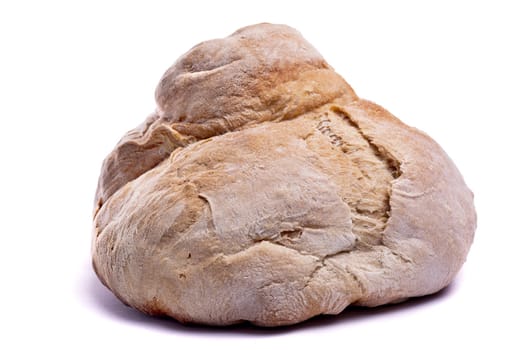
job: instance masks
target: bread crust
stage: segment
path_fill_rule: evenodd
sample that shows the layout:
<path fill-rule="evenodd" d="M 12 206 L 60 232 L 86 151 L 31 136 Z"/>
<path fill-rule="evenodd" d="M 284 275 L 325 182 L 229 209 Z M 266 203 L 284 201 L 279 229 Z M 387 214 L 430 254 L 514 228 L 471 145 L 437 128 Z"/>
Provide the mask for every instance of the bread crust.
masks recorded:
<path fill-rule="evenodd" d="M 170 316 L 182 322 L 225 325 L 246 321 L 263 326 L 291 325 L 319 314 L 337 314 L 350 304 L 374 306 L 437 292 L 450 283 L 464 262 L 473 239 L 476 223 L 473 196 L 454 164 L 438 144 L 424 133 L 404 124 L 380 106 L 360 98 L 297 31 L 283 25 L 261 24 L 238 30 L 229 37 L 201 43 L 180 58 L 165 74 L 156 89 L 157 111 L 140 126 L 127 133 L 104 162 L 96 195 L 92 251 L 94 268 L 102 282 L 126 304 L 150 314 Z"/>

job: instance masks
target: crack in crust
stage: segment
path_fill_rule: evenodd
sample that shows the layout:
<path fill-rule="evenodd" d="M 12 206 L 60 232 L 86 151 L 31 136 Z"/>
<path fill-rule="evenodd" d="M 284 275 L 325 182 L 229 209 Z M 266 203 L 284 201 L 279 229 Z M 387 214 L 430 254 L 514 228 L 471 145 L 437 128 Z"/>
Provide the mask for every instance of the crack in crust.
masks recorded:
<path fill-rule="evenodd" d="M 399 161 L 389 154 L 382 146 L 375 143 L 362 129 L 357 121 L 346 111 L 338 105 L 330 105 L 328 110 L 317 117 L 315 127 L 318 133 L 310 133 L 306 139 L 310 149 L 316 151 L 328 164 L 325 168 L 331 175 L 332 180 L 337 184 L 340 189 L 339 195 L 347 205 L 352 213 L 353 233 L 357 235 L 362 243 L 370 245 L 382 245 L 382 235 L 390 216 L 390 198 L 392 190 L 392 181 L 398 178 L 401 174 Z M 319 134 L 330 143 L 323 142 Z"/>
<path fill-rule="evenodd" d="M 392 181 L 393 181 L 402 175 L 400 162 L 395 158 L 383 147 L 375 143 L 372 138 L 367 135 L 362 129 L 357 121 L 353 119 L 350 113 L 338 106 L 332 106 L 331 111 L 347 119 L 348 123 L 353 127 L 366 142 L 378 160 L 379 160 L 384 164 L 384 168 L 390 172 L 392 179 L 388 184 L 383 202 L 383 206 L 381 209 L 372 211 L 359 209 L 359 207 L 352 208 L 355 213 L 354 215 L 358 222 L 365 223 L 365 228 L 368 228 L 366 222 L 374 224 L 376 221 L 377 213 L 381 213 L 381 224 L 375 227 L 377 231 L 383 232 L 390 217 L 391 209 L 390 201 L 392 193 Z M 382 245 L 383 243 L 381 238 L 377 243 Z M 402 259 L 406 261 L 410 260 Z"/>
<path fill-rule="evenodd" d="M 331 111 L 347 118 L 350 125 L 354 127 L 368 144 L 371 149 L 373 150 L 375 155 L 385 164 L 387 168 L 391 173 L 393 178 L 395 179 L 401 176 L 401 171 L 400 162 L 396 159 L 382 147 L 376 144 L 371 138 L 366 135 L 360 127 L 357 121 L 352 118 L 351 114 L 347 112 L 339 106 L 332 106 Z"/>

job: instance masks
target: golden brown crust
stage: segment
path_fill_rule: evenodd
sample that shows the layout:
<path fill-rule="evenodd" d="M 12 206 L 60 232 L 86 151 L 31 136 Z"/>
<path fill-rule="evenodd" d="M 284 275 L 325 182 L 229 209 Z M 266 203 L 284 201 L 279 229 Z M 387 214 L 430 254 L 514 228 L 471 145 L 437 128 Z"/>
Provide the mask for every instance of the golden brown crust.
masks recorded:
<path fill-rule="evenodd" d="M 357 97 L 351 88 L 294 29 L 284 26 L 262 24 L 241 29 L 228 38 L 201 43 L 180 58 L 164 75 L 156 91 L 158 111 L 139 127 L 126 135 L 104 162 L 96 198 L 93 241 L 93 264 L 100 279 L 124 302 L 148 314 L 165 314 L 184 322 L 223 325 L 246 321 L 265 326 L 292 324 L 322 313 L 337 314 L 350 304 L 373 306 L 435 292 L 448 285 L 464 262 L 474 234 L 476 220 L 471 195 L 455 165 L 432 139 L 415 129 L 407 126 L 381 107 Z"/>

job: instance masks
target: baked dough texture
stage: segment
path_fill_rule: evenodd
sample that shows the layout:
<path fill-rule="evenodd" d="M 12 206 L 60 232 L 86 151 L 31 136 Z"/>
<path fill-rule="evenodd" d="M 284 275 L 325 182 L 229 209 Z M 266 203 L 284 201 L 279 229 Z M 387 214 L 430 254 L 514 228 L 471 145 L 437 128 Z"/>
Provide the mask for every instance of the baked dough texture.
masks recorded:
<path fill-rule="evenodd" d="M 103 163 L 96 194 L 92 248 L 93 266 L 99 278 L 122 302 L 148 314 L 170 316 L 180 321 L 213 325 L 226 325 L 247 321 L 263 326 L 291 325 L 320 314 L 338 314 L 349 305 L 376 306 L 436 292 L 450 284 L 464 262 L 474 236 L 476 220 L 472 194 L 451 159 L 429 136 L 403 123 L 377 104 L 358 98 L 352 89 L 324 60 L 320 54 L 293 29 L 283 25 L 261 24 L 243 28 L 226 38 L 201 43 L 182 56 L 166 71 L 156 90 L 157 109 L 144 123 L 126 134 Z"/>

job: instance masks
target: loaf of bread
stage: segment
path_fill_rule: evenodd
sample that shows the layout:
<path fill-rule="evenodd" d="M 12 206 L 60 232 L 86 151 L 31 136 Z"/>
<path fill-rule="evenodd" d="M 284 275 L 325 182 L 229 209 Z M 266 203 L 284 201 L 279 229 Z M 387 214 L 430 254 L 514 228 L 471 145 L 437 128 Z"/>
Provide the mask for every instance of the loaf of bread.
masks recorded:
<path fill-rule="evenodd" d="M 403 123 L 377 104 L 361 99 L 298 32 L 284 25 L 261 24 L 243 28 L 226 38 L 201 43 L 182 56 L 166 71 L 156 90 L 157 109 L 144 123 L 124 136 L 103 163 L 96 194 L 92 248 L 93 266 L 100 279 L 122 302 L 148 314 L 170 316 L 180 321 L 213 325 L 227 325 L 245 321 L 264 326 L 292 325 L 320 314 L 338 314 L 349 305 L 376 306 L 437 292 L 449 284 L 464 263 L 474 235 L 476 220 L 472 194 L 452 161 L 431 137 Z"/>

